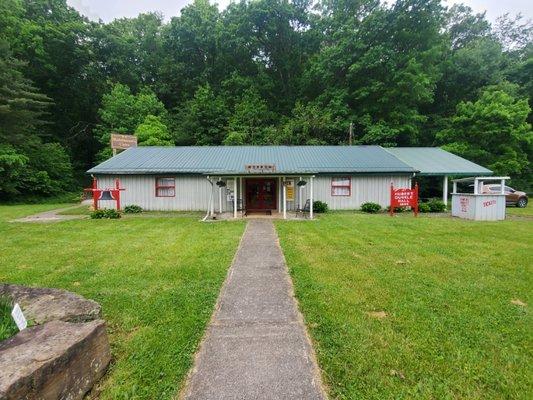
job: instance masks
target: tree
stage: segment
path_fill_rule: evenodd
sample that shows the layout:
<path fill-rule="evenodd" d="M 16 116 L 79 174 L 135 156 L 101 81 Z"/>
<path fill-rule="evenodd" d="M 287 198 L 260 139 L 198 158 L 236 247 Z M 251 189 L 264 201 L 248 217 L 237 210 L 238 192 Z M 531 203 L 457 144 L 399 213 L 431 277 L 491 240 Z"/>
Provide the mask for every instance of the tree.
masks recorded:
<path fill-rule="evenodd" d="M 516 96 L 516 87 L 509 83 L 485 88 L 479 98 L 474 102 L 462 102 L 458 104 L 456 114 L 448 119 L 448 128 L 441 131 L 437 137 L 444 148 L 468 159 L 486 166 L 498 175 L 510 175 L 517 178 L 530 179 L 530 159 L 533 148 L 533 133 L 527 119 L 530 109 L 527 100 Z"/>
<path fill-rule="evenodd" d="M 150 89 L 145 89 L 137 94 L 132 94 L 130 88 L 121 84 L 116 84 L 112 89 L 110 93 L 105 94 L 102 99 L 102 105 L 99 111 L 100 119 L 100 123 L 97 128 L 96 133 L 102 146 L 99 156 L 102 160 L 111 157 L 111 150 L 109 146 L 110 138 L 111 133 L 134 134 L 141 123 L 146 122 L 147 116 L 157 117 L 160 122 L 167 118 L 167 112 L 163 104 Z"/>
<path fill-rule="evenodd" d="M 5 199 L 23 195 L 50 195 L 72 188 L 72 166 L 69 157 L 59 143 L 44 143 L 38 135 L 47 125 L 48 111 L 53 104 L 50 98 L 39 92 L 32 81 L 23 75 L 27 64 L 14 57 L 9 44 L 4 38 L 10 38 L 10 24 L 17 25 L 16 12 L 21 13 L 20 4 L 12 2 L 13 9 L 0 7 L 1 12 L 0 21 L 7 23 L 0 27 L 0 31 L 3 35 L 0 41 L 0 198 Z"/>
<path fill-rule="evenodd" d="M 216 145 L 221 145 L 225 137 L 229 111 L 225 103 L 222 98 L 216 95 L 211 86 L 207 84 L 198 88 L 193 98 L 189 100 L 181 111 L 177 135 L 177 141 L 181 144 Z"/>
<path fill-rule="evenodd" d="M 154 88 L 159 87 L 161 70 L 166 55 L 163 49 L 162 33 L 163 29 L 163 19 L 161 15 L 156 13 L 145 13 L 133 18 L 123 18 L 114 20 L 108 24 L 97 27 L 92 34 L 96 37 L 98 45 L 96 49 L 99 59 L 105 60 L 105 67 L 103 71 L 108 79 L 126 85 L 135 91 L 149 85 Z"/>
<path fill-rule="evenodd" d="M 266 101 L 260 97 L 256 90 L 250 89 L 245 92 L 240 101 L 236 104 L 235 109 L 229 120 L 227 129 L 228 133 L 224 140 L 224 144 L 229 145 L 237 145 L 250 144 L 254 145 L 261 144 L 267 144 L 266 137 L 270 127 L 274 124 L 273 115 L 269 110 Z"/>
<path fill-rule="evenodd" d="M 60 143 L 73 163 L 74 174 L 83 181 L 87 167 L 110 156 L 109 133 L 139 133 L 143 144 L 219 145 L 224 144 L 346 144 L 349 123 L 354 123 L 354 143 L 398 146 L 458 143 L 458 139 L 440 133 L 452 129 L 452 121 L 467 104 L 478 105 L 490 86 L 514 83 L 519 89 L 503 90 L 516 101 L 533 100 L 533 27 L 524 17 L 504 15 L 491 25 L 484 16 L 459 3 L 446 9 L 442 0 L 321 0 L 238 0 L 222 11 L 208 0 L 195 0 L 167 22 L 158 13 L 148 13 L 107 23 L 90 21 L 67 4 L 67 0 L 4 0 L 0 4 L 0 143 L 5 185 L 16 191 L 23 179 L 31 183 L 31 172 L 39 176 L 29 187 L 48 180 L 45 176 L 56 176 L 50 163 L 38 163 L 38 146 Z M 513 159 L 503 153 L 508 137 L 503 135 L 491 143 L 503 161 Z M 477 154 L 478 143 L 466 141 L 464 154 Z M 524 177 L 529 173 L 519 165 L 516 170 Z M 478 158 L 494 164 L 497 158 Z M 533 122 L 533 115 L 530 111 L 526 121 Z M 517 154 L 528 153 L 523 145 Z M 5 176 L 9 164 L 13 174 Z"/>
<path fill-rule="evenodd" d="M 375 5 L 369 13 L 367 6 L 356 9 L 364 18 L 341 18 L 333 11 L 330 18 L 340 18 L 332 26 L 337 26 L 336 31 L 329 36 L 319 54 L 312 61 L 305 78 L 305 93 L 311 98 L 318 98 L 327 103 L 335 98 L 325 98 L 329 93 L 339 97 L 339 92 L 343 95 L 351 114 L 349 119 L 355 123 L 357 138 L 360 143 L 409 145 L 417 143 L 419 134 L 426 118 L 422 113 L 422 106 L 432 103 L 435 85 L 440 75 L 438 63 L 443 51 L 443 38 L 440 32 L 444 24 L 443 11 L 439 1 L 403 0 L 396 2 L 391 8 Z M 343 7 L 343 3 L 332 3 Z"/>
<path fill-rule="evenodd" d="M 5 144 L 0 144 L 0 198 L 4 198 L 15 195 L 19 193 L 17 189 L 20 177 L 23 173 L 26 165 L 28 161 L 28 157 L 18 152 L 13 146 Z"/>
<path fill-rule="evenodd" d="M 33 132 L 34 128 L 45 124 L 45 113 L 52 103 L 50 98 L 40 93 L 29 79 L 25 78 L 21 71 L 24 66 L 24 63 L 12 57 L 7 43 L 0 40 L 0 140 L 14 144 L 19 144 L 24 141 L 24 136 Z"/>
<path fill-rule="evenodd" d="M 153 115 L 148 115 L 142 123 L 135 129 L 135 135 L 138 139 L 138 144 L 141 146 L 170 146 L 174 144 L 170 135 L 167 127 L 161 120 L 161 118 Z"/>
<path fill-rule="evenodd" d="M 22 11 L 17 18 L 18 30 L 9 40 L 14 57 L 27 63 L 24 74 L 44 94 L 53 99 L 53 104 L 48 110 L 50 124 L 41 127 L 41 134 L 46 136 L 48 141 L 56 141 L 67 147 L 72 155 L 78 169 L 84 169 L 92 163 L 97 143 L 94 139 L 92 130 L 96 121 L 98 105 L 102 94 L 106 89 L 107 85 L 102 69 L 103 64 L 97 61 L 95 48 L 98 44 L 93 34 L 98 24 L 92 23 L 67 4 L 65 0 L 22 0 L 15 1 Z"/>
<path fill-rule="evenodd" d="M 454 4 L 446 13 L 446 29 L 452 49 L 457 49 L 462 48 L 476 40 L 490 36 L 491 32 L 490 25 L 485 17 L 485 13 L 474 14 L 471 8 L 462 4 Z"/>

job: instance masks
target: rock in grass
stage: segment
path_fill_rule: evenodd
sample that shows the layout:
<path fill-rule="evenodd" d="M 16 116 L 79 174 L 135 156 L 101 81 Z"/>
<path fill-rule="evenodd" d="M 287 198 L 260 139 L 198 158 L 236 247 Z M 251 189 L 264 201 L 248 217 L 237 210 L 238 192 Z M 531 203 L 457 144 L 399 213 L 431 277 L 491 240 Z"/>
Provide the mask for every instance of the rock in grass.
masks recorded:
<path fill-rule="evenodd" d="M 98 379 L 102 377 L 110 361 L 110 351 L 104 320 L 97 320 L 85 323 L 71 323 L 60 321 L 54 321 L 27 329 L 0 344 L 0 399 L 10 400 L 31 399 L 67 399 L 74 400 L 81 399 L 93 386 Z"/>
<path fill-rule="evenodd" d="M 64 290 L 48 288 L 35 288 L 18 285 L 4 284 L 0 284 L 0 296 L 5 295 L 11 298 L 15 302 L 19 303 L 27 319 L 34 324 L 42 324 L 54 320 L 59 320 L 67 322 L 84 322 L 91 321 L 100 317 L 101 309 L 100 305 L 94 301 L 86 299 L 76 294 Z"/>

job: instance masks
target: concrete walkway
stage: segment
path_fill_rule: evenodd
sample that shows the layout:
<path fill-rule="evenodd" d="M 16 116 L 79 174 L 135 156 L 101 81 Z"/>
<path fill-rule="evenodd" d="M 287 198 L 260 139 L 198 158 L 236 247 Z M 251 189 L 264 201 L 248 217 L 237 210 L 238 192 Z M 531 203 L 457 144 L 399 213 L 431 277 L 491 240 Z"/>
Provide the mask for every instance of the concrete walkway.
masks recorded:
<path fill-rule="evenodd" d="M 292 285 L 273 224 L 268 220 L 250 220 L 223 288 L 214 314 L 196 358 L 195 364 L 181 398 L 198 400 L 221 399 L 257 400 L 296 399 L 326 399 L 322 386 L 319 372 L 303 321 L 292 294 Z"/>
<path fill-rule="evenodd" d="M 56 209 L 51 210 L 28 216 L 10 221 L 11 222 L 40 222 L 44 223 L 51 222 L 57 222 L 67 220 L 80 219 L 84 219 L 89 217 L 86 215 L 63 215 L 58 213 L 80 207 L 78 203 L 77 205 Z"/>

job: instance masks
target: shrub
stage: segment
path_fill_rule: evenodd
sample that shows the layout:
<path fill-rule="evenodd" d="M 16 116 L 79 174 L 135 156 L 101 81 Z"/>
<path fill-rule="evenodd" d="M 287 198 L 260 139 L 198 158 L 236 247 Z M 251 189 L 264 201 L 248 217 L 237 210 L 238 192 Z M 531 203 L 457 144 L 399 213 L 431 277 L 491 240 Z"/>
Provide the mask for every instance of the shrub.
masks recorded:
<path fill-rule="evenodd" d="M 316 213 L 324 213 L 328 211 L 328 207 L 327 203 L 318 200 L 313 202 L 313 211 Z"/>
<path fill-rule="evenodd" d="M 426 203 L 420 203 L 418 206 L 418 208 L 419 212 L 423 213 L 427 213 L 431 212 L 430 206 Z"/>
<path fill-rule="evenodd" d="M 366 202 L 361 205 L 361 211 L 368 213 L 376 213 L 380 211 L 381 209 L 381 205 L 371 202 Z"/>
<path fill-rule="evenodd" d="M 116 219 L 121 218 L 121 215 L 119 211 L 112 209 L 99 209 L 101 210 L 96 210 L 92 212 L 91 211 L 90 218 L 93 219 Z"/>
<path fill-rule="evenodd" d="M 401 213 L 407 210 L 407 208 L 405 207 L 395 207 L 394 210 L 395 213 Z M 388 213 L 390 210 L 390 206 L 388 206 L 386 210 Z"/>
<path fill-rule="evenodd" d="M 142 207 L 141 207 L 137 205 L 129 205 L 124 208 L 124 213 L 129 213 L 133 214 L 138 213 L 142 213 L 143 211 Z"/>
<path fill-rule="evenodd" d="M 430 212 L 443 212 L 446 210 L 446 206 L 443 201 L 436 199 L 432 199 L 427 203 L 430 209 Z"/>

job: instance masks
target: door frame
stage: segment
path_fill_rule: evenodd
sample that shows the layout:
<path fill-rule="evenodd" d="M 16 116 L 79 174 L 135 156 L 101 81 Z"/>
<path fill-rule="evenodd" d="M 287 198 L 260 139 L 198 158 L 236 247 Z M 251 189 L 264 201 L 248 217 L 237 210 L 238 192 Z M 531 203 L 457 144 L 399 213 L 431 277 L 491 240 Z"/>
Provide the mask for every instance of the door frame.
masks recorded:
<path fill-rule="evenodd" d="M 245 211 L 270 211 L 278 209 L 278 179 L 274 177 L 255 177 L 251 178 L 244 178 L 244 197 L 245 201 L 244 207 Z M 248 199 L 248 184 L 255 182 L 264 182 L 267 181 L 271 181 L 274 189 L 273 198 L 273 206 L 269 208 L 251 208 L 250 205 L 251 202 Z"/>

